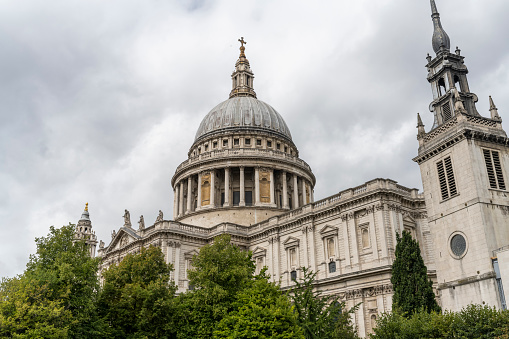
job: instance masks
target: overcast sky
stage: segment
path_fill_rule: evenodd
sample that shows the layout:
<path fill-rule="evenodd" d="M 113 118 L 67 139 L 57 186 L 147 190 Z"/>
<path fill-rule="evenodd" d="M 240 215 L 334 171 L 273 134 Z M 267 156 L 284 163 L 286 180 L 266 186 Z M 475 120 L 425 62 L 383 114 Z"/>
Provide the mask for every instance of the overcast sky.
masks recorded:
<path fill-rule="evenodd" d="M 217 104 L 228 97 L 231 84 L 230 76 L 239 53 L 238 39 L 243 36 L 247 42 L 246 54 L 256 77 L 254 85 L 258 98 L 272 105 L 285 119 L 302 158 L 311 166 L 317 179 L 314 196 L 317 200 L 378 177 L 394 179 L 404 186 L 421 188 L 419 168 L 411 159 L 417 154 L 416 113 L 420 112 L 428 131 L 433 118 L 427 107 L 432 97 L 426 78 L 426 54 L 431 52 L 432 25 L 429 0 L 215 1 L 49 0 L 0 0 L 0 276 L 12 276 L 23 271 L 29 255 L 35 251 L 34 239 L 47 234 L 50 226 L 77 222 L 87 201 L 94 229 L 99 237 L 109 244 L 111 231 L 123 225 L 123 209 L 130 209 L 134 225 L 142 213 L 148 225 L 153 223 L 160 208 L 167 219 L 172 218 L 173 198 L 170 180 L 176 168 L 186 157 L 201 119 Z M 489 116 L 488 95 L 492 95 L 503 119 L 509 120 L 509 0 L 436 0 L 443 24 L 453 46 L 460 46 L 469 70 L 470 89 L 480 97 L 477 107 L 481 114 Z"/>

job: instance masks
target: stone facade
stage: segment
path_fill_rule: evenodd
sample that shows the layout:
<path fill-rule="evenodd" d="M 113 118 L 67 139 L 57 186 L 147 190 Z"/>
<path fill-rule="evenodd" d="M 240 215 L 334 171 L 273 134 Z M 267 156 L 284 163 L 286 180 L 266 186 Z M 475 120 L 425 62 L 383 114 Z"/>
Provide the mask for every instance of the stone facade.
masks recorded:
<path fill-rule="evenodd" d="M 245 55 L 245 40 L 241 40 L 241 53 L 232 76 L 232 88 L 229 99 L 216 106 L 202 121 L 186 160 L 179 165 L 171 181 L 174 192 L 174 220 L 164 220 L 161 210 L 155 223 L 146 227 L 142 217 L 137 230 L 132 227 L 129 212 L 125 211 L 124 226 L 113 232 L 110 244 L 106 246 L 101 242 L 98 255 L 102 257 L 101 270 L 118 263 L 127 255 L 150 245 L 161 247 L 167 262 L 174 265 L 172 276 L 180 293 L 190 288 L 187 274 L 195 254 L 218 235 L 228 233 L 235 244 L 251 252 L 258 271 L 266 265 L 272 281 L 280 281 L 282 289 L 291 288 L 294 279 L 301 276 L 303 266 L 318 272 L 316 286 L 326 294 L 338 295 L 350 307 L 362 303 L 353 317 L 361 337 L 371 333 L 379 313 L 392 310 L 391 266 L 395 258 L 396 233 L 408 230 L 418 242 L 439 302 L 443 308 L 456 311 L 470 302 L 505 308 L 504 290 L 509 291 L 509 190 L 509 140 L 502 128 L 498 110 L 490 97 L 490 118 L 482 117 L 476 110 L 477 97 L 468 88 L 467 70 L 459 49 L 450 54 L 450 41 L 441 24 L 435 3 L 431 0 L 434 26 L 433 45 L 437 57 L 428 56 L 428 81 L 432 84 L 433 99 L 430 108 L 436 119 L 428 133 L 418 115 L 418 155 L 413 159 L 420 166 L 424 192 L 404 187 L 389 179 L 376 179 L 315 202 L 313 191 L 316 180 L 310 166 L 299 157 L 299 152 L 283 119 L 271 106 L 257 99 L 253 86 L 254 74 Z"/>

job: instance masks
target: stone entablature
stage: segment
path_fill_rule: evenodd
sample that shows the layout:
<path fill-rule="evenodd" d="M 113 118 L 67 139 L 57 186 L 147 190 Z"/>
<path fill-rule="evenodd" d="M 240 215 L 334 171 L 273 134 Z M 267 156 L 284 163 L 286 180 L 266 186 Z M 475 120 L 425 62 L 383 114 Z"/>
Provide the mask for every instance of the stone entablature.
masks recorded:
<path fill-rule="evenodd" d="M 231 149 L 216 150 L 192 157 L 180 164 L 175 171 L 174 178 L 178 178 L 180 174 L 194 167 L 201 167 L 210 162 L 214 162 L 220 160 L 232 161 L 237 159 L 246 160 L 250 159 L 255 161 L 264 160 L 271 160 L 274 162 L 295 166 L 306 172 L 311 172 L 311 167 L 303 160 L 297 157 L 284 152 L 268 149 L 244 148 L 235 148 Z M 315 181 L 314 175 L 311 173 L 310 177 Z"/>

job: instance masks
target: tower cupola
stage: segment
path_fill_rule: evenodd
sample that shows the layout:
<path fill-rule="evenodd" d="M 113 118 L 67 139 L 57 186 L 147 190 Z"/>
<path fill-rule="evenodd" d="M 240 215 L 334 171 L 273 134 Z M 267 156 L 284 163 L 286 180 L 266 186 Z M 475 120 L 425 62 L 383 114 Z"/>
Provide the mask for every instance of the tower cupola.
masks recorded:
<path fill-rule="evenodd" d="M 97 243 L 97 237 L 92 229 L 92 225 L 89 214 L 88 207 L 88 203 L 86 203 L 85 208 L 81 216 L 81 217 L 76 226 L 75 235 L 76 240 L 84 240 L 87 245 L 89 246 L 90 252 L 91 257 L 95 257 L 96 247 Z"/>
<path fill-rule="evenodd" d="M 254 75 L 250 68 L 249 60 L 246 57 L 244 44 L 248 44 L 242 37 L 238 40 L 241 44 L 240 51 L 240 55 L 235 65 L 235 69 L 232 75 L 232 90 L 230 94 L 229 98 L 245 96 L 256 98 L 256 94 L 253 88 Z"/>

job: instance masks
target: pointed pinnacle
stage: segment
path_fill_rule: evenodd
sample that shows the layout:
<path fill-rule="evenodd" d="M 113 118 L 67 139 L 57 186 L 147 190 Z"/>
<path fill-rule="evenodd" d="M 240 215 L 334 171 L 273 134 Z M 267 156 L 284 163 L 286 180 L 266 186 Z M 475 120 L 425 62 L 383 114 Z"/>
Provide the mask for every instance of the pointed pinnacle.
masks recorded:
<path fill-rule="evenodd" d="M 421 126 L 425 126 L 424 125 L 421 118 L 419 113 L 417 113 L 417 120 L 418 122 L 417 127 Z"/>
<path fill-rule="evenodd" d="M 432 12 L 432 15 L 437 14 L 439 14 L 437 10 L 437 8 L 434 0 L 430 0 Z"/>
<path fill-rule="evenodd" d="M 494 109 L 496 110 L 497 108 L 494 103 L 491 95 L 489 96 L 490 110 Z"/>

